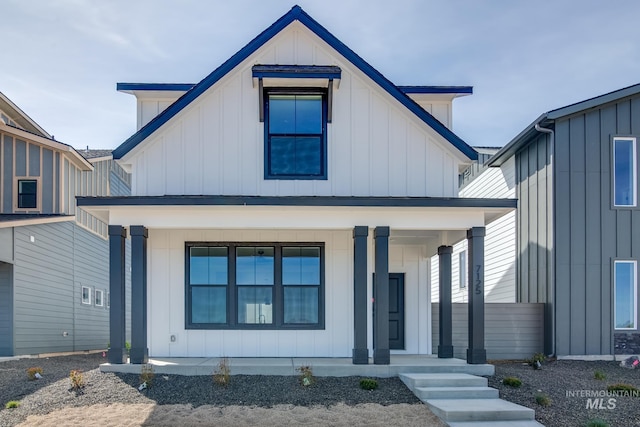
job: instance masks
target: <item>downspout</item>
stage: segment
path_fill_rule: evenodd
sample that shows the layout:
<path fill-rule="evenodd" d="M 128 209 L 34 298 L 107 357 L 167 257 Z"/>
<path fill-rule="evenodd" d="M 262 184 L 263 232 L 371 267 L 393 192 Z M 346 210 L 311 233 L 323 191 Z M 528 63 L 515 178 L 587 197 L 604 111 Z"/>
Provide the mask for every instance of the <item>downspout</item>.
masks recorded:
<path fill-rule="evenodd" d="M 537 123 L 535 126 L 535 130 L 549 135 L 549 166 L 551 173 L 547 176 L 548 188 L 551 194 L 548 198 L 549 207 L 547 210 L 547 226 L 552 232 L 552 237 L 549 243 L 550 262 L 548 263 L 547 280 L 547 301 L 551 306 L 552 310 L 550 330 L 551 332 L 551 352 L 550 356 L 555 355 L 556 351 L 556 332 L 555 328 L 556 320 L 555 288 L 556 284 L 555 279 L 555 242 L 556 234 L 554 231 L 555 209 L 554 196 L 555 198 L 554 184 L 555 166 L 554 162 L 555 146 L 555 135 L 553 130 L 542 127 Z"/>

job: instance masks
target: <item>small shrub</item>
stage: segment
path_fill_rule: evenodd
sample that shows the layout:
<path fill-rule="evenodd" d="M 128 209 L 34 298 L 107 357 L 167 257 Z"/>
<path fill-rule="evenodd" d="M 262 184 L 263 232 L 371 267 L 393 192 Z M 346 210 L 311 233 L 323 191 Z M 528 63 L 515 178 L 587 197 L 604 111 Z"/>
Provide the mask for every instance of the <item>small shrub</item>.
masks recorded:
<path fill-rule="evenodd" d="M 303 386 L 308 386 L 312 385 L 315 381 L 311 367 L 307 365 L 302 365 L 304 366 L 301 366 L 296 369 L 300 374 L 300 381 Z"/>
<path fill-rule="evenodd" d="M 544 354 L 540 353 L 535 353 L 532 358 L 528 361 L 530 366 L 537 370 L 537 369 L 541 369 L 542 365 L 546 360 L 546 356 Z"/>
<path fill-rule="evenodd" d="M 546 394 L 542 393 L 536 393 L 535 396 L 536 403 L 540 405 L 545 407 L 550 405 L 551 403 L 551 399 Z"/>
<path fill-rule="evenodd" d="M 37 379 L 36 374 L 42 375 L 43 373 L 43 369 L 40 367 L 31 367 L 26 370 L 29 380 L 33 380 Z"/>
<path fill-rule="evenodd" d="M 19 401 L 15 401 L 14 400 L 7 402 L 5 406 L 6 409 L 12 409 L 17 408 L 19 407 L 21 403 Z"/>
<path fill-rule="evenodd" d="M 71 388 L 76 391 L 80 390 L 85 386 L 85 382 L 83 374 L 81 370 L 71 370 L 70 373 Z"/>
<path fill-rule="evenodd" d="M 377 380 L 370 378 L 365 378 L 360 380 L 360 387 L 365 390 L 374 390 L 378 388 L 378 384 Z"/>
<path fill-rule="evenodd" d="M 228 357 L 224 357 L 219 360 L 217 368 L 214 371 L 213 379 L 215 383 L 225 387 L 230 383 L 231 374 L 230 363 Z"/>
<path fill-rule="evenodd" d="M 146 384 L 147 387 L 150 387 L 155 377 L 155 372 L 154 374 L 153 366 L 150 364 L 143 364 L 141 368 L 140 379 L 142 383 Z"/>
<path fill-rule="evenodd" d="M 609 425 L 606 421 L 599 419 L 594 419 L 588 421 L 585 426 L 588 427 L 609 427 Z"/>
<path fill-rule="evenodd" d="M 601 381 L 606 379 L 606 375 L 600 370 L 596 370 L 594 373 L 594 378 Z"/>
<path fill-rule="evenodd" d="M 125 348 L 127 352 L 127 354 L 130 354 L 131 346 L 130 342 L 126 341 L 125 342 Z"/>
<path fill-rule="evenodd" d="M 616 383 L 618 384 L 609 385 L 607 388 L 608 391 L 636 392 L 640 392 L 639 391 L 635 386 L 629 384 L 621 383 Z"/>
<path fill-rule="evenodd" d="M 512 387 L 517 388 L 521 386 L 522 385 L 522 381 L 516 377 L 507 377 L 503 379 L 503 384 Z"/>

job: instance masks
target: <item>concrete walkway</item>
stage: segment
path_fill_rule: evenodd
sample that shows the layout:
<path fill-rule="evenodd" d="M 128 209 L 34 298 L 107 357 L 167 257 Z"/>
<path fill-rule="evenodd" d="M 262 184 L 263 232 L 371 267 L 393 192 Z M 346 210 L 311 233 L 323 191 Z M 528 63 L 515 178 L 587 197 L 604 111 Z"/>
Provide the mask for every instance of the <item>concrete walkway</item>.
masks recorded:
<path fill-rule="evenodd" d="M 395 377 L 402 373 L 465 373 L 484 376 L 494 375 L 494 366 L 489 364 L 471 365 L 460 359 L 440 359 L 435 356 L 425 355 L 392 355 L 390 365 L 374 365 L 370 359 L 369 365 L 354 365 L 350 358 L 228 358 L 232 375 L 298 375 L 297 368 L 301 366 L 310 366 L 315 376 L 350 376 Z M 149 362 L 153 367 L 155 373 L 160 374 L 189 375 L 211 375 L 219 365 L 221 358 L 152 358 Z M 142 365 L 104 363 L 100 367 L 101 372 L 140 373 Z"/>

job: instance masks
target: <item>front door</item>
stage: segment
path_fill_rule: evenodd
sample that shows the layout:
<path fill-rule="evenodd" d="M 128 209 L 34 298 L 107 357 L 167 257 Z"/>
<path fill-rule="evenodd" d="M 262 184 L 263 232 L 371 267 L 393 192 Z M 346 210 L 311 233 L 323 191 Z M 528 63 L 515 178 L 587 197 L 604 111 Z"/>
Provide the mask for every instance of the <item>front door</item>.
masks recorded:
<path fill-rule="evenodd" d="M 404 273 L 389 273 L 389 349 L 400 350 L 405 349 L 404 313 Z"/>

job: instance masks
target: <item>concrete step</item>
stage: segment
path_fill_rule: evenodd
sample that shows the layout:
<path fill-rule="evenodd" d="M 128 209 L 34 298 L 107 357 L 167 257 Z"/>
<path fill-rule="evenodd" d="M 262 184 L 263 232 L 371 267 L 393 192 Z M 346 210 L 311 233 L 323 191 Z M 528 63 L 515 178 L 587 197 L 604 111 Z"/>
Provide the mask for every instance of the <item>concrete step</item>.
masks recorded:
<path fill-rule="evenodd" d="M 532 409 L 499 399 L 430 399 L 425 401 L 434 414 L 446 422 L 469 421 L 523 421 L 535 419 L 535 413 Z"/>
<path fill-rule="evenodd" d="M 486 387 L 488 382 L 486 378 L 464 373 L 412 373 L 410 374 L 400 374 L 400 378 L 412 391 L 417 387 Z"/>
<path fill-rule="evenodd" d="M 413 391 L 416 396 L 422 400 L 435 399 L 490 399 L 499 397 L 499 393 L 497 389 L 489 387 L 465 387 L 456 386 L 452 387 L 416 387 Z"/>
<path fill-rule="evenodd" d="M 447 424 L 451 427 L 544 427 L 544 425 L 534 420 L 523 420 L 521 421 L 479 421 L 457 422 L 451 422 Z"/>
<path fill-rule="evenodd" d="M 414 366 L 397 366 L 396 369 L 398 374 L 405 373 L 464 373 L 481 376 L 491 376 L 495 374 L 495 366 L 488 364 L 476 364 L 478 365 L 467 364 L 464 362 L 452 364 Z"/>

